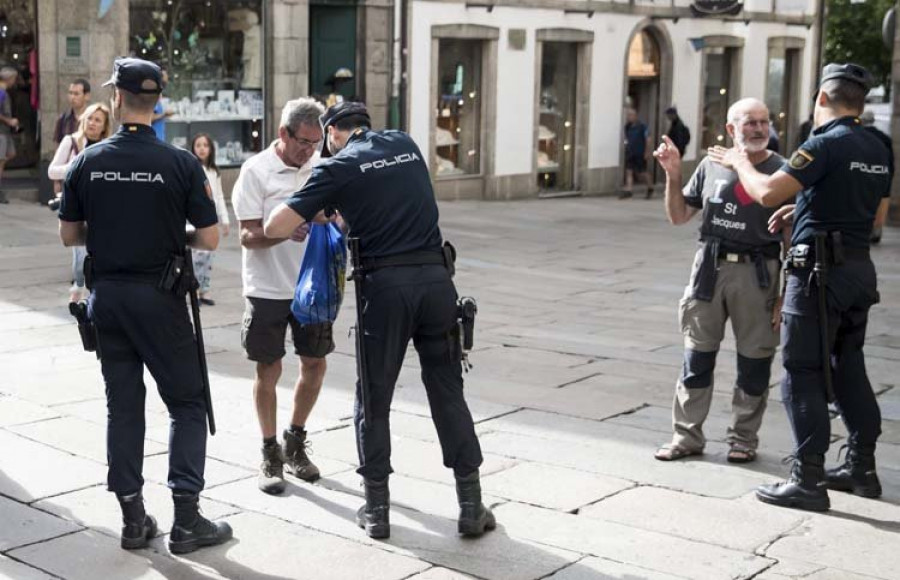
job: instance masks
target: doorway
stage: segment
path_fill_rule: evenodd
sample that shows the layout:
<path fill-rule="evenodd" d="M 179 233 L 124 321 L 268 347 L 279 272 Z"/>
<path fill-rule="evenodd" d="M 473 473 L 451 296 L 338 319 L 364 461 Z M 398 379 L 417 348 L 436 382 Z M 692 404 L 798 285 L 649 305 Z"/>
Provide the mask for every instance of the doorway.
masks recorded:
<path fill-rule="evenodd" d="M 643 24 L 637 28 L 628 47 L 626 58 L 626 88 L 624 108 L 635 110 L 638 120 L 645 125 L 651 143 L 658 143 L 662 136 L 666 131 L 664 110 L 671 105 L 671 73 L 672 61 L 670 43 L 662 31 L 652 24 Z M 651 183 L 655 183 L 661 175 L 655 163 L 651 163 L 647 165 Z M 624 146 L 621 155 L 624 163 Z M 623 114 L 623 133 L 625 123 Z"/>
<path fill-rule="evenodd" d="M 355 0 L 339 0 L 335 1 L 315 0 L 309 6 L 310 57 L 309 93 L 330 105 L 339 100 L 354 99 L 358 96 L 357 81 L 357 5 Z"/>

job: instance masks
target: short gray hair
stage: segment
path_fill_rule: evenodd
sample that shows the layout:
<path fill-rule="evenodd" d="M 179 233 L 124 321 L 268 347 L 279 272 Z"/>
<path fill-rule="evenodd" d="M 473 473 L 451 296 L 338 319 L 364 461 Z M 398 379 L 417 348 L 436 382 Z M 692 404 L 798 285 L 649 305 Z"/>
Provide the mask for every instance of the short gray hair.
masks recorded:
<path fill-rule="evenodd" d="M 314 99 L 308 97 L 304 97 L 288 101 L 285 105 L 282 111 L 279 128 L 285 128 L 290 131 L 294 131 L 301 125 L 305 125 L 309 127 L 320 127 L 319 117 L 324 114 L 325 108 Z"/>
<path fill-rule="evenodd" d="M 0 79 L 7 80 L 14 78 L 18 75 L 18 71 L 14 68 L 10 66 L 4 66 L 0 68 Z"/>
<path fill-rule="evenodd" d="M 765 103 L 758 99 L 754 98 L 744 98 L 737 101 L 730 106 L 727 112 L 727 123 L 735 125 L 738 123 L 747 112 L 753 109 L 765 109 L 767 118 L 769 115 L 769 110 Z"/>

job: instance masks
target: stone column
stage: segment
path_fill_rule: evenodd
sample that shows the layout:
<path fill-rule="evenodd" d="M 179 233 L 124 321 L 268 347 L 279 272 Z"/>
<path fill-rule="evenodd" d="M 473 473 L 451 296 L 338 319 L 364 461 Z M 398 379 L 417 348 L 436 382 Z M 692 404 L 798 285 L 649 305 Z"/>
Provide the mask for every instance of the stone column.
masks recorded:
<path fill-rule="evenodd" d="M 287 101 L 303 96 L 307 96 L 309 91 L 309 0 L 272 0 L 269 11 L 269 29 L 272 33 L 267 36 L 267 61 L 268 117 L 269 139 L 275 139 L 282 109 Z"/>
<path fill-rule="evenodd" d="M 81 0 L 38 0 L 39 61 L 40 65 L 42 159 L 52 158 L 56 148 L 53 138 L 54 127 L 59 114 L 68 108 L 66 96 L 69 83 L 78 78 L 86 78 L 92 85 L 92 102 L 107 102 L 109 94 L 100 85 L 109 78 L 114 58 L 128 53 L 129 16 L 128 1 L 115 2 L 110 10 L 102 19 L 98 18 L 97 3 L 86 3 Z M 61 65 L 60 57 L 67 36 L 82 36 L 82 50 L 85 57 L 83 66 Z"/>
<path fill-rule="evenodd" d="M 373 124 L 373 128 L 380 129 L 387 126 L 390 104 L 391 82 L 393 16 L 394 0 L 364 0 L 359 9 L 359 26 L 362 43 L 357 47 L 359 67 L 360 93 L 366 102 Z"/>

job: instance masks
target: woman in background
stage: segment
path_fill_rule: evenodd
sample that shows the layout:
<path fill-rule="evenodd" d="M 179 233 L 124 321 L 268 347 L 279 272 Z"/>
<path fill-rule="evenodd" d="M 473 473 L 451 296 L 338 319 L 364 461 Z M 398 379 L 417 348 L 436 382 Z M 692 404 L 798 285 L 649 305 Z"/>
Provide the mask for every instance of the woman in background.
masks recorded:
<path fill-rule="evenodd" d="M 48 175 L 51 180 L 63 180 L 71 163 L 85 148 L 98 142 L 110 136 L 112 125 L 110 112 L 107 106 L 103 104 L 97 103 L 87 107 L 79 119 L 78 129 L 75 133 L 65 136 L 60 143 L 48 169 Z M 83 268 L 86 251 L 85 246 L 74 246 L 73 251 L 73 284 L 70 290 L 70 302 L 77 302 L 83 297 L 85 282 Z"/>
<path fill-rule="evenodd" d="M 211 190 L 223 236 L 228 236 L 230 221 L 222 190 L 221 179 L 215 160 L 216 155 L 214 143 L 208 134 L 200 133 L 194 136 L 191 145 L 191 151 L 200 162 L 206 174 Z M 216 303 L 210 296 L 211 273 L 213 256 L 214 252 L 193 250 L 193 259 L 195 275 L 199 283 L 199 301 L 203 304 L 212 306 Z"/>

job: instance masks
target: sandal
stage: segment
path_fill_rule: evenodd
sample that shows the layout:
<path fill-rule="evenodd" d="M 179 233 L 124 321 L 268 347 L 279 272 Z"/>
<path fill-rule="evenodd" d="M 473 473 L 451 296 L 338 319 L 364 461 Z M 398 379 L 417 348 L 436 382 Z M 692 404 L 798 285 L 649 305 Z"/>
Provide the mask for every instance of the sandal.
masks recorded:
<path fill-rule="evenodd" d="M 756 450 L 751 448 L 745 447 L 741 445 L 732 445 L 727 455 L 727 461 L 730 463 L 749 463 L 755 461 L 757 456 Z"/>
<path fill-rule="evenodd" d="M 702 450 L 691 450 L 675 445 L 670 444 L 662 447 L 657 450 L 654 456 L 655 459 L 662 461 L 673 461 L 685 458 L 691 456 L 702 455 Z"/>

